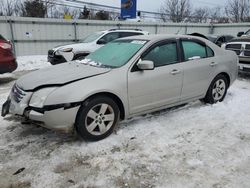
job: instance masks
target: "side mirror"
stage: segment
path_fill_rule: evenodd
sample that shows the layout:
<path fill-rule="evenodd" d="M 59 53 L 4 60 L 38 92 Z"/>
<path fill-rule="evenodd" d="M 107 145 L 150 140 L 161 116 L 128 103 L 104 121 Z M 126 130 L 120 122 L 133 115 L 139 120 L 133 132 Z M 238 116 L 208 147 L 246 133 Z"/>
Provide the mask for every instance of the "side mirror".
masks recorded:
<path fill-rule="evenodd" d="M 154 62 L 153 61 L 145 60 L 141 60 L 137 63 L 137 67 L 141 70 L 153 70 L 154 68 Z"/>
<path fill-rule="evenodd" d="M 241 37 L 244 33 L 245 32 L 238 32 L 237 37 Z"/>
<path fill-rule="evenodd" d="M 97 41 L 97 44 L 102 45 L 108 44 L 107 43 L 104 39 L 100 39 Z"/>

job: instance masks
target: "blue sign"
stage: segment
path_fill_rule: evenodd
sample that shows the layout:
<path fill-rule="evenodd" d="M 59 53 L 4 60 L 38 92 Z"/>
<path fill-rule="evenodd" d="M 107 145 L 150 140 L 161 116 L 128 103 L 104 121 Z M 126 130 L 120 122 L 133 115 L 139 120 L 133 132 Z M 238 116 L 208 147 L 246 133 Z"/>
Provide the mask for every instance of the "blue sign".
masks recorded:
<path fill-rule="evenodd" d="M 124 19 L 129 19 L 136 18 L 137 4 L 136 0 L 121 0 L 121 18 Z"/>

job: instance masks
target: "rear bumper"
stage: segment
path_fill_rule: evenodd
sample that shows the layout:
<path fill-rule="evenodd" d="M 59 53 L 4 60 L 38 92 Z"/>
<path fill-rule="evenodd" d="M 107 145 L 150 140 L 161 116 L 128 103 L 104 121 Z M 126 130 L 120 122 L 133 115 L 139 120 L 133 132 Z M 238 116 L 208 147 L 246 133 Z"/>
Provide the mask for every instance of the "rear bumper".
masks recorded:
<path fill-rule="evenodd" d="M 239 70 L 239 73 L 244 74 L 250 74 L 250 64 L 244 62 L 240 62 L 238 66 Z"/>
<path fill-rule="evenodd" d="M 241 62 L 245 62 L 250 64 L 250 56 L 238 56 L 239 58 L 240 63 Z"/>
<path fill-rule="evenodd" d="M 0 74 L 6 73 L 10 73 L 16 70 L 17 68 L 17 63 L 15 58 L 2 58 L 4 59 L 0 59 Z"/>

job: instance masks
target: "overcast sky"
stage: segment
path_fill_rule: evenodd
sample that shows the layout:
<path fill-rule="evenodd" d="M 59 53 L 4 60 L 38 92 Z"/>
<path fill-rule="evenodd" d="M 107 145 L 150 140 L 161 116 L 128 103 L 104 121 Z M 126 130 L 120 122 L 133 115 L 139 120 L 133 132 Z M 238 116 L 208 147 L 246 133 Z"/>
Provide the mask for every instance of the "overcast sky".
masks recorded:
<path fill-rule="evenodd" d="M 138 10 L 151 11 L 158 11 L 161 5 L 163 4 L 164 0 L 137 0 L 137 2 Z M 208 7 L 225 6 L 225 2 L 226 4 L 227 0 L 190 0 L 191 3 L 193 7 L 200 7 L 200 6 L 204 7 L 204 6 Z M 102 4 L 119 7 L 121 1 L 119 0 L 104 0 L 106 1 L 100 0 L 82 0 L 82 1 L 95 3 Z"/>

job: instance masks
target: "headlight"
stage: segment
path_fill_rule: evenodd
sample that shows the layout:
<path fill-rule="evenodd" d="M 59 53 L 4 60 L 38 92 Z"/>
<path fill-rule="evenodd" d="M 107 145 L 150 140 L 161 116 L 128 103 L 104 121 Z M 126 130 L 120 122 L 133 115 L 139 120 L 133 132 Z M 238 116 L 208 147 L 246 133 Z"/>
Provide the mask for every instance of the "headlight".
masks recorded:
<path fill-rule="evenodd" d="M 62 49 L 59 51 L 66 52 L 70 52 L 74 49 L 72 48 L 64 48 L 66 49 Z"/>
<path fill-rule="evenodd" d="M 56 87 L 52 87 L 50 88 L 45 88 L 37 91 L 33 93 L 33 94 L 30 101 L 29 106 L 38 108 L 42 108 L 44 105 L 44 103 L 49 94 L 52 92 L 56 89 Z"/>
<path fill-rule="evenodd" d="M 60 55 L 59 51 L 57 49 L 55 52 L 55 55 Z"/>

